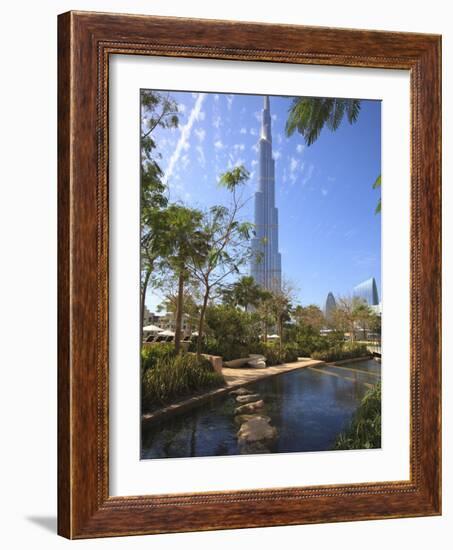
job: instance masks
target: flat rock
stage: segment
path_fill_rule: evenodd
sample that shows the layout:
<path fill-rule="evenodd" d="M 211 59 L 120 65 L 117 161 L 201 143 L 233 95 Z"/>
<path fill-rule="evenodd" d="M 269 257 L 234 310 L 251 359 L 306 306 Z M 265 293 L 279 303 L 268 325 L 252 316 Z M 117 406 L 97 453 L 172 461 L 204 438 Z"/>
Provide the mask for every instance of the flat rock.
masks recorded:
<path fill-rule="evenodd" d="M 235 409 L 235 414 L 241 415 L 242 414 L 247 414 L 252 413 L 264 407 L 264 402 L 263 400 L 259 400 L 251 403 L 245 404 L 240 406 Z"/>
<path fill-rule="evenodd" d="M 240 439 L 238 442 L 239 453 L 243 455 L 248 454 L 267 454 L 271 452 L 271 450 L 268 445 L 265 444 L 267 443 L 262 441 L 248 442 Z"/>
<path fill-rule="evenodd" d="M 255 417 L 242 424 L 237 434 L 238 439 L 248 442 L 254 442 L 266 440 L 271 440 L 276 437 L 277 431 L 274 427 L 272 427 L 268 421 L 261 417 Z"/>
<path fill-rule="evenodd" d="M 271 420 L 268 416 L 255 414 L 244 414 L 242 415 L 237 415 L 235 418 L 235 422 L 240 425 L 252 419 L 257 418 L 261 418 L 267 422 L 270 422 Z"/>
<path fill-rule="evenodd" d="M 265 360 L 261 359 L 253 359 L 255 360 L 251 360 L 246 364 L 251 368 L 253 368 L 262 369 L 267 367 Z"/>
<path fill-rule="evenodd" d="M 252 394 L 253 392 L 243 387 L 240 387 L 240 388 L 233 390 L 230 393 L 229 391 L 229 395 L 237 396 L 241 396 L 248 395 Z"/>
<path fill-rule="evenodd" d="M 245 404 L 253 402 L 259 400 L 260 396 L 259 394 L 251 394 L 247 395 L 240 395 L 236 397 L 236 401 L 241 404 Z"/>

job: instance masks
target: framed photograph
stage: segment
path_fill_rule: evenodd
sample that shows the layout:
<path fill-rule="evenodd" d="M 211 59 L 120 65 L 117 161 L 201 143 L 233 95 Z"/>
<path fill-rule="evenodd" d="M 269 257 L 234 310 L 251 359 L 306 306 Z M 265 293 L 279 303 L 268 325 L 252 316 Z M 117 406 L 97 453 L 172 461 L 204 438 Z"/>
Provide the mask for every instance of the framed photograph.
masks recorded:
<path fill-rule="evenodd" d="M 58 195 L 59 212 L 58 531 L 67 539 L 436 515 L 441 514 L 441 298 L 441 126 L 440 37 L 432 35 L 79 12 L 59 15 Z"/>

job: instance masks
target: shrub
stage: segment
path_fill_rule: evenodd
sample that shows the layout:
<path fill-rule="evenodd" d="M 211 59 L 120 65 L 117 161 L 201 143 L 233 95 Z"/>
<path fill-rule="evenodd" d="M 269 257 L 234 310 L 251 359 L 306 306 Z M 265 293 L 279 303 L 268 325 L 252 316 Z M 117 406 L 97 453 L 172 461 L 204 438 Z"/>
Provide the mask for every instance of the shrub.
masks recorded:
<path fill-rule="evenodd" d="M 279 343 L 265 343 L 259 342 L 251 347 L 250 353 L 263 354 L 266 358 L 266 362 L 267 366 L 272 366 L 288 362 L 296 362 L 299 355 L 297 344 L 293 343 L 283 344 L 281 351 L 280 348 Z"/>
<path fill-rule="evenodd" d="M 153 367 L 159 359 L 162 359 L 170 357 L 175 356 L 174 344 L 170 343 L 155 343 L 147 346 L 143 346 L 141 352 L 141 361 L 142 373 L 146 372 L 148 369 Z"/>
<path fill-rule="evenodd" d="M 176 356 L 171 354 L 159 356 L 151 367 L 143 370 L 142 377 L 142 410 L 149 410 L 169 403 L 178 398 L 204 390 L 224 385 L 224 379 L 222 375 L 214 371 L 210 362 L 204 358 L 197 359 L 196 355 L 184 353 Z"/>
<path fill-rule="evenodd" d="M 367 392 L 361 402 L 348 428 L 339 435 L 335 443 L 334 448 L 339 450 L 360 449 L 381 448 L 381 387 L 380 383 Z"/>
<path fill-rule="evenodd" d="M 310 355 L 314 359 L 327 362 L 331 362 L 350 359 L 369 356 L 370 354 L 366 346 L 367 345 L 350 343 L 351 344 L 345 344 L 331 348 L 326 351 L 315 351 Z"/>
<path fill-rule="evenodd" d="M 203 347 L 203 352 L 209 354 L 222 356 L 224 360 L 230 360 L 248 356 L 250 348 L 254 343 L 258 342 L 259 326 L 259 319 L 256 314 L 245 312 L 228 305 L 216 305 L 208 308 L 206 312 L 206 337 Z"/>

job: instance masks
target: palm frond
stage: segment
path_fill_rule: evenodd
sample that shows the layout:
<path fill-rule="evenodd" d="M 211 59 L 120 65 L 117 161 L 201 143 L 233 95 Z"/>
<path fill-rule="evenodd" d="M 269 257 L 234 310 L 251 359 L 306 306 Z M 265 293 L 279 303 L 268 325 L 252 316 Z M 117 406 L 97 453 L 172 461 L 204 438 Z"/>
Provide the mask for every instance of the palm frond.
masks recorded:
<path fill-rule="evenodd" d="M 289 137 L 296 131 L 302 135 L 306 144 L 310 146 L 318 139 L 325 125 L 332 131 L 338 130 L 346 112 L 347 120 L 352 124 L 357 120 L 360 110 L 360 100 L 356 100 L 332 98 L 317 98 L 299 97 L 293 99 L 289 111 L 285 129 L 286 135 Z"/>

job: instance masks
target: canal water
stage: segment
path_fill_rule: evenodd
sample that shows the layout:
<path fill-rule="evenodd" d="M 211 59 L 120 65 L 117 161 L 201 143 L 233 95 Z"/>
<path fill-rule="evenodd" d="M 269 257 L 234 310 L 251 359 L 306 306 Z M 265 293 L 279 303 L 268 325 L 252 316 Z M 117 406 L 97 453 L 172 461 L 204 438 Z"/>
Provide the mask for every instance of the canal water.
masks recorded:
<path fill-rule="evenodd" d="M 266 406 L 259 413 L 270 417 L 271 423 L 278 431 L 276 439 L 258 452 L 284 453 L 291 452 L 330 450 L 340 432 L 346 428 L 366 391 L 380 380 L 380 362 L 368 360 L 332 366 L 306 368 L 271 377 L 247 386 L 252 391 L 259 394 Z M 238 404 L 233 396 L 227 395 L 213 399 L 197 408 L 143 426 L 141 458 L 146 459 L 205 456 L 234 455 L 241 454 L 236 435 L 239 428 L 234 419 L 234 411 Z"/>

